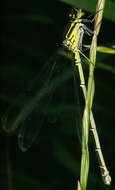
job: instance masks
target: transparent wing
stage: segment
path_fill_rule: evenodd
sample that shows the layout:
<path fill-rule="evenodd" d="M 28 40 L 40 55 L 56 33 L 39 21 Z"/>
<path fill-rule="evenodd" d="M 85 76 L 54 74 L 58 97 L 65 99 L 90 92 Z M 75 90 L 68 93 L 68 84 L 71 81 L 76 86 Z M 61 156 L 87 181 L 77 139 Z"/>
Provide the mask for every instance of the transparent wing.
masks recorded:
<path fill-rule="evenodd" d="M 64 96 L 62 95 L 63 91 L 62 85 L 65 86 L 64 83 L 72 76 L 70 60 L 65 57 L 66 56 L 60 55 L 60 56 L 55 54 L 55 56 L 51 57 L 47 62 L 40 73 L 39 76 L 36 77 L 31 84 L 31 88 L 28 90 L 29 94 L 28 96 L 24 95 L 24 93 L 15 99 L 14 103 L 4 115 L 2 119 L 3 128 L 6 132 L 10 134 L 14 132 L 16 130 L 18 134 L 18 140 L 19 148 L 23 151 L 25 151 L 30 147 L 37 137 L 39 133 L 41 127 L 44 121 L 44 115 L 45 117 L 48 113 L 52 105 L 56 106 L 57 105 L 63 101 Z"/>

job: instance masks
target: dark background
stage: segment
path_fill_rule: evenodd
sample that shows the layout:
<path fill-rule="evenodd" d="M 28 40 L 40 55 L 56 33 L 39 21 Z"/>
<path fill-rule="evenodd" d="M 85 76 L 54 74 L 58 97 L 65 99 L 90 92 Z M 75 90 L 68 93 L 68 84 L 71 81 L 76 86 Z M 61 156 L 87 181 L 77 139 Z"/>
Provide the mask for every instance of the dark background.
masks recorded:
<path fill-rule="evenodd" d="M 78 110 L 74 101 L 74 95 L 75 91 L 80 94 L 79 83 L 78 77 L 76 89 L 74 89 L 70 67 L 71 59 L 60 55 L 59 49 L 62 45 L 62 41 L 64 36 L 64 32 L 68 19 L 67 15 L 69 10 L 74 4 L 78 7 L 85 9 L 86 17 L 92 15 L 93 18 L 96 2 L 91 5 L 90 1 L 86 2 L 82 1 L 72 1 L 68 4 L 57 1 L 18 1 L 14 2 L 5 0 L 2 6 L 2 13 L 0 17 L 1 25 L 1 41 L 2 47 L 0 69 L 0 79 L 1 83 L 0 87 L 1 91 L 0 96 L 0 115 L 1 119 L 0 134 L 0 146 L 1 150 L 0 163 L 0 190 L 16 190 L 20 189 L 39 190 L 58 190 L 65 189 L 72 190 L 76 189 L 77 183 L 80 173 L 81 146 L 75 125 L 80 126 L 80 119 L 75 119 L 78 114 Z M 115 154 L 114 151 L 114 119 L 115 115 L 114 100 L 115 93 L 114 86 L 115 76 L 114 55 L 111 54 L 97 53 L 97 61 L 95 71 L 95 94 L 93 111 L 95 118 L 105 160 L 112 178 L 112 184 L 109 188 L 103 184 L 101 177 L 97 159 L 94 148 L 93 141 L 90 134 L 89 144 L 90 156 L 90 169 L 87 189 L 114 189 L 114 172 L 115 168 L 114 159 Z M 38 105 L 33 103 L 30 107 L 32 111 L 10 137 L 4 132 L 3 125 L 8 126 L 13 119 L 18 115 L 19 108 L 24 109 L 24 104 L 28 105 L 38 93 L 43 84 L 48 81 L 49 73 L 53 70 L 53 77 L 57 79 L 58 83 L 53 83 L 54 87 L 57 84 L 56 92 L 53 86 L 53 93 L 47 96 Z M 114 20 L 115 16 L 113 12 L 115 5 L 114 1 L 108 1 L 111 3 L 106 5 L 105 14 L 103 21 L 102 26 L 98 40 L 98 45 L 114 45 L 115 39 L 114 35 L 115 33 Z M 20 128 L 25 128 L 24 135 L 30 135 L 31 140 L 32 129 L 40 128 L 40 132 L 32 146 L 28 151 L 22 152 L 19 148 L 17 138 Z M 69 67 L 70 73 L 63 78 L 61 74 Z M 83 43 L 86 44 L 90 42 L 91 38 L 85 36 Z M 49 65 L 41 72 L 42 68 L 45 64 Z M 82 97 L 79 95 L 81 107 L 82 109 Z M 18 95 L 19 97 L 16 102 L 14 100 Z M 56 63 L 55 68 L 51 67 Z M 87 63 L 84 69 L 87 70 Z M 64 82 L 61 84 L 62 79 Z M 87 27 L 92 27 L 92 25 Z M 51 99 L 51 104 L 49 103 Z"/>

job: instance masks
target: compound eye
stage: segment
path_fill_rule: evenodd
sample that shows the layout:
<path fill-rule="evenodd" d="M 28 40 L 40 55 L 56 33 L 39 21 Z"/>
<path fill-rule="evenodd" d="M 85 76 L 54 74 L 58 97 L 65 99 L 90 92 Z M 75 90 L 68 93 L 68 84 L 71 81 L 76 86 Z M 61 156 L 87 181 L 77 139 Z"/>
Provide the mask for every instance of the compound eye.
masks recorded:
<path fill-rule="evenodd" d="M 78 17 L 78 13 L 77 9 L 74 9 L 74 14 L 76 19 Z"/>
<path fill-rule="evenodd" d="M 78 13 L 76 9 L 72 9 L 69 14 L 69 18 L 73 20 L 78 16 Z"/>

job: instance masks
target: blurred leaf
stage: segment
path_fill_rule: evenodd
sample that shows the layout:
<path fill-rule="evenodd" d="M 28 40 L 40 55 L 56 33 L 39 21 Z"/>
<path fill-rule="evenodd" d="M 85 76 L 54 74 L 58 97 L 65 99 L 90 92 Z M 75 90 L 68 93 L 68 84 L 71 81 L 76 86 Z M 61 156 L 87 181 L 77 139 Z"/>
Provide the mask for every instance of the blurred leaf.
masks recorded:
<path fill-rule="evenodd" d="M 115 67 L 112 66 L 107 64 L 102 63 L 98 63 L 97 62 L 96 67 L 101 69 L 106 70 L 109 72 L 110 72 L 115 75 Z"/>
<path fill-rule="evenodd" d="M 103 46 L 97 46 L 96 51 L 97 49 L 97 52 L 105 53 L 110 54 L 115 54 L 115 48 L 111 48 Z M 83 47 L 90 48 L 90 46 L 88 45 L 83 45 L 85 46 Z"/>
<path fill-rule="evenodd" d="M 102 46 L 97 46 L 97 51 L 99 52 L 111 54 L 115 54 L 115 49 Z"/>

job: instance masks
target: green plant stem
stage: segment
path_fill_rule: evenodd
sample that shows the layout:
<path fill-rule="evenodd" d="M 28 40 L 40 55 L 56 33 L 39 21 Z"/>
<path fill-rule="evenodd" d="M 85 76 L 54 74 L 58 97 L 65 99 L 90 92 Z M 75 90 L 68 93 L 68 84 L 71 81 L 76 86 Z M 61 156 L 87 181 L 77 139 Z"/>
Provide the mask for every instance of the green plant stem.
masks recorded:
<path fill-rule="evenodd" d="M 96 60 L 96 54 L 97 40 L 97 36 L 99 33 L 99 32 L 101 25 L 102 18 L 105 2 L 105 0 L 98 0 L 96 10 L 96 14 L 98 11 L 98 15 L 97 13 L 95 21 L 94 26 L 94 34 L 92 40 L 90 51 L 90 57 L 89 72 L 88 85 L 87 94 L 86 98 L 84 111 L 83 118 L 82 140 L 82 148 L 81 167 L 81 188 L 82 190 L 86 190 L 87 185 L 87 181 L 89 169 L 89 157 L 88 146 L 89 128 L 89 122 L 91 118 L 93 121 L 93 116 L 91 111 L 93 102 L 94 94 L 94 71 Z M 97 132 L 93 127 L 91 129 L 93 133 L 95 140 L 96 145 L 98 145 L 96 148 L 96 152 L 97 152 L 101 170 L 103 180 L 105 184 L 109 185 L 111 181 L 111 178 L 105 164 L 101 150 Z"/>
<path fill-rule="evenodd" d="M 99 13 L 96 15 L 96 17 L 94 25 L 94 34 L 92 40 L 90 51 L 90 59 L 89 70 L 88 87 L 86 101 L 85 110 L 84 108 L 83 123 L 83 134 L 82 138 L 83 145 L 86 149 L 87 151 L 88 147 L 88 141 L 89 123 L 90 117 L 92 117 L 91 111 L 93 102 L 94 92 L 94 71 L 96 60 L 96 53 L 97 41 L 97 37 L 99 33 L 100 30 L 103 13 L 105 2 L 105 0 L 98 0 L 96 9 L 97 10 L 95 11 Z M 109 185 L 111 181 L 111 178 L 105 164 L 101 150 L 100 145 L 98 138 L 95 139 L 96 146 L 97 144 L 96 150 L 98 157 L 100 165 L 102 176 L 103 180 L 105 184 Z M 91 129 L 95 138 L 97 135 L 97 131 L 93 128 Z M 85 190 L 86 188 L 84 185 L 82 189 Z M 85 168 L 87 172 L 87 167 L 88 166 L 85 166 L 86 168 Z M 87 134 L 87 138 L 86 136 Z M 83 157 L 82 159 L 84 159 Z"/>

